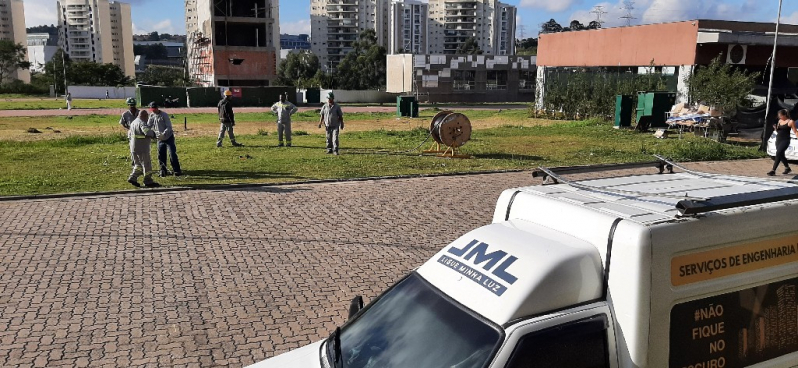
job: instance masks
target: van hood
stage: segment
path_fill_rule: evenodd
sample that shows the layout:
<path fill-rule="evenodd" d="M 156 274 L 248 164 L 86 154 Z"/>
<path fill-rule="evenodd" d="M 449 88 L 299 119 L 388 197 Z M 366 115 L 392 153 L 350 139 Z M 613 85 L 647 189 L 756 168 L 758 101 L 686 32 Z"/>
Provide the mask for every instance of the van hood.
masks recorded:
<path fill-rule="evenodd" d="M 269 359 L 247 366 L 250 368 L 321 368 L 320 352 L 320 348 L 324 340 L 290 351 Z"/>

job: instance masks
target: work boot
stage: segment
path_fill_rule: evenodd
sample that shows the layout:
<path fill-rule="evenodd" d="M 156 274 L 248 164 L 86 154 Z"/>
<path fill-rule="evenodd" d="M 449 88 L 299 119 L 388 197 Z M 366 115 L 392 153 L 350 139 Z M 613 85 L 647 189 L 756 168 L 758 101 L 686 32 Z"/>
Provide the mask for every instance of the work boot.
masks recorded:
<path fill-rule="evenodd" d="M 158 183 L 153 181 L 154 182 L 150 182 L 144 183 L 145 187 L 150 188 L 160 187 L 162 186 Z"/>
<path fill-rule="evenodd" d="M 277 147 L 283 147 L 284 146 L 283 142 L 279 142 Z"/>
<path fill-rule="evenodd" d="M 217 148 L 221 148 L 222 147 L 222 143 L 221 142 L 217 142 L 216 146 Z"/>
<path fill-rule="evenodd" d="M 162 169 L 161 171 L 160 169 L 159 175 L 160 177 L 164 177 L 168 176 L 168 171 L 166 169 Z"/>
<path fill-rule="evenodd" d="M 326 152 L 327 154 L 331 154 L 334 152 L 331 150 L 327 150 Z"/>
<path fill-rule="evenodd" d="M 783 172 L 782 174 L 785 175 L 790 174 L 792 170 L 791 169 L 790 167 L 787 167 Z"/>
<path fill-rule="evenodd" d="M 338 156 L 339 154 L 340 153 L 336 150 L 335 152 L 334 150 L 334 155 Z"/>
<path fill-rule="evenodd" d="M 178 177 L 183 175 L 182 172 L 183 171 L 177 171 L 172 174 L 175 174 L 173 175 Z"/>
<path fill-rule="evenodd" d="M 129 178 L 127 181 L 131 184 L 136 187 L 140 187 L 140 185 L 137 181 L 137 180 L 133 178 Z"/>
<path fill-rule="evenodd" d="M 243 146 L 245 145 L 236 142 L 232 142 L 232 146 L 239 147 Z"/>
<path fill-rule="evenodd" d="M 289 147 L 293 146 L 292 145 L 291 142 L 287 142 L 286 146 Z"/>
<path fill-rule="evenodd" d="M 770 171 L 766 174 L 769 176 L 775 176 L 775 171 Z"/>

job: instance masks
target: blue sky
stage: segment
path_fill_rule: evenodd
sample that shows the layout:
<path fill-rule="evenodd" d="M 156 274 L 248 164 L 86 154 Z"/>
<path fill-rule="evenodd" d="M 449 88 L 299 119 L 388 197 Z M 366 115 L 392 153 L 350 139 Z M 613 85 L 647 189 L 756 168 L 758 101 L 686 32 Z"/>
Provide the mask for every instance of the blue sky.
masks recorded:
<path fill-rule="evenodd" d="M 636 0 L 632 12 L 634 24 L 640 24 L 702 18 L 747 21 L 775 21 L 777 16 L 778 0 Z M 585 23 L 595 19 L 595 14 L 590 13 L 594 6 L 601 5 L 607 13 L 603 15 L 606 27 L 623 25 L 624 21 L 620 17 L 625 14 L 622 0 L 607 1 L 593 0 L 503 0 L 509 4 L 518 6 L 518 25 L 523 26 L 526 37 L 535 36 L 541 23 L 553 18 L 562 24 L 566 24 L 575 18 Z M 136 33 L 156 31 L 164 33 L 185 33 L 184 0 L 127 0 L 132 6 L 134 29 Z M 309 32 L 309 0 L 293 0 L 280 2 L 281 33 L 292 33 Z M 56 23 L 56 10 L 54 0 L 25 0 L 27 26 Z M 798 1 L 786 0 L 781 21 L 798 25 Z M 521 28 L 518 31 L 520 37 Z"/>

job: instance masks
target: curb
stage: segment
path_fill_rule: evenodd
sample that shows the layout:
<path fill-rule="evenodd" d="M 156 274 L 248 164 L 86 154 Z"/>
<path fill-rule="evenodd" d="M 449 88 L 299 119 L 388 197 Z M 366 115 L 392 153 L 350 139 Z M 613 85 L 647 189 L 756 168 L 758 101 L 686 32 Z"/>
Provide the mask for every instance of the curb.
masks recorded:
<path fill-rule="evenodd" d="M 525 172 L 531 169 L 514 169 L 512 170 L 495 170 L 431 174 L 405 175 L 386 176 L 340 179 L 327 179 L 305 180 L 275 183 L 220 184 L 216 185 L 184 186 L 167 187 L 148 189 L 134 189 L 99 192 L 86 192 L 34 195 L 12 196 L 0 196 L 0 202 L 8 202 L 28 200 L 41 200 L 71 198 L 102 197 L 116 195 L 143 194 L 158 194 L 162 193 L 209 190 L 227 190 L 251 188 L 270 187 L 301 185 L 358 182 L 385 180 L 392 180 L 426 178 L 495 174 Z"/>

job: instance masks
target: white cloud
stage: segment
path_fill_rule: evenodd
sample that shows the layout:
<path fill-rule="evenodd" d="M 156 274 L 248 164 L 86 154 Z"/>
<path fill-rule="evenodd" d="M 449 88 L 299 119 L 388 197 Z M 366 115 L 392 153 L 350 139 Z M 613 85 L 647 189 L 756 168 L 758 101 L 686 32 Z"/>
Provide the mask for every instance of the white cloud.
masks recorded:
<path fill-rule="evenodd" d="M 310 20 L 308 19 L 303 19 L 298 21 L 290 22 L 280 22 L 280 34 L 310 34 L 311 29 Z"/>
<path fill-rule="evenodd" d="M 782 22 L 784 23 L 798 25 L 798 10 L 790 15 L 786 16 L 782 16 Z"/>
<path fill-rule="evenodd" d="M 57 18 L 56 7 L 53 0 L 24 0 L 26 27 L 30 27 L 42 25 L 49 25 L 57 23 Z"/>
<path fill-rule="evenodd" d="M 581 0 L 521 0 L 518 7 L 535 8 L 543 9 L 550 12 L 561 12 L 566 10 L 570 8 L 571 6 L 581 2 Z"/>

